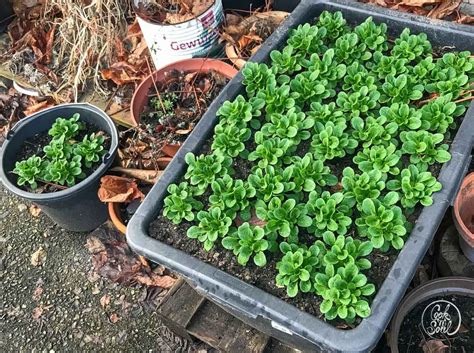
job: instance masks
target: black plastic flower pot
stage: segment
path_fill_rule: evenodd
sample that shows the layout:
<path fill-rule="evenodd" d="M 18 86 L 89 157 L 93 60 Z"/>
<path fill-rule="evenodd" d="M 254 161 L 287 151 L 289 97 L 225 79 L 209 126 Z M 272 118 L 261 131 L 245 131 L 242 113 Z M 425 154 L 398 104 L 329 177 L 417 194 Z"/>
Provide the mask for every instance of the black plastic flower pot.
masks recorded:
<path fill-rule="evenodd" d="M 63 228 L 73 231 L 84 232 L 92 230 L 104 222 L 108 218 L 107 206 L 98 199 L 97 193 L 99 186 L 100 178 L 106 171 L 112 163 L 118 147 L 118 134 L 112 119 L 95 106 L 81 103 L 75 103 L 56 106 L 42 111 L 20 121 L 9 133 L 2 147 L 0 158 L 0 177 L 5 188 L 19 197 L 35 203 L 56 223 Z M 103 157 L 102 162 L 98 168 L 88 177 L 72 187 L 52 193 L 32 193 L 19 188 L 16 183 L 16 175 L 10 172 L 14 169 L 17 156 L 25 140 L 48 130 L 58 117 L 70 117 L 75 113 L 80 113 L 80 120 L 92 124 L 108 134 L 111 139 L 110 149 Z"/>
<path fill-rule="evenodd" d="M 468 110 L 450 148 L 452 159 L 442 167 L 438 180 L 444 186 L 441 191 L 433 195 L 433 205 L 423 208 L 409 237 L 371 303 L 372 313 L 353 329 L 347 330 L 339 329 L 320 319 L 300 310 L 296 307 L 201 260 L 151 237 L 149 233 L 149 225 L 160 214 L 169 183 L 178 182 L 186 170 L 185 155 L 189 152 L 199 153 L 206 140 L 212 133 L 217 122 L 216 111 L 227 100 L 232 100 L 246 90 L 242 84 L 243 77 L 240 72 L 224 89 L 214 101 L 179 151 L 158 182 L 154 186 L 129 223 L 127 229 L 127 240 L 132 249 L 153 261 L 164 265 L 181 274 L 202 294 L 253 327 L 290 345 L 306 352 L 368 352 L 376 346 L 406 290 L 418 266 L 431 243 L 438 227 L 448 207 L 452 202 L 469 165 L 473 141 L 474 121 L 474 103 Z M 349 25 L 353 26 L 361 23 L 371 15 L 376 23 L 386 23 L 391 36 L 399 35 L 406 27 L 413 33 L 425 32 L 434 46 L 442 47 L 448 46 L 454 50 L 474 50 L 474 28 L 398 12 L 350 1 L 329 1 L 303 0 L 280 27 L 270 36 L 250 61 L 268 63 L 270 51 L 280 49 L 285 45 L 290 29 L 304 23 L 314 23 L 314 19 L 324 10 L 342 12 Z"/>
<path fill-rule="evenodd" d="M 11 1 L 10 0 L 6 0 L 4 4 L 0 7 L 0 33 L 2 33 L 6 28 L 13 18 L 14 14 Z"/>

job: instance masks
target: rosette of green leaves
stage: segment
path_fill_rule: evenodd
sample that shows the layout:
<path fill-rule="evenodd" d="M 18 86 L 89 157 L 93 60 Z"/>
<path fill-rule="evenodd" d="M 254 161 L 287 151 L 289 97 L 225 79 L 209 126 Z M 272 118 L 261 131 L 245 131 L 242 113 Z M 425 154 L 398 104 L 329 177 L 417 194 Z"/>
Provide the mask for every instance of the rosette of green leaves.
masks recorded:
<path fill-rule="evenodd" d="M 405 28 L 402 32 L 400 36 L 395 40 L 395 44 L 391 51 L 392 56 L 406 59 L 410 62 L 424 57 L 432 53 L 432 47 L 425 33 L 421 33 L 417 35 L 412 35 L 409 28 Z"/>
<path fill-rule="evenodd" d="M 336 40 L 338 38 L 345 34 L 350 30 L 345 19 L 340 11 L 332 12 L 327 11 L 323 11 L 320 15 L 316 24 L 320 28 L 325 28 L 327 33 L 324 40 L 327 45 L 332 45 Z"/>
<path fill-rule="evenodd" d="M 445 134 L 451 127 L 455 127 L 454 118 L 463 114 L 465 110 L 465 107 L 461 105 L 456 105 L 456 103 L 452 102 L 452 94 L 447 94 L 436 99 L 424 105 L 421 109 L 422 128 L 434 132 Z"/>
<path fill-rule="evenodd" d="M 267 262 L 266 257 L 264 252 L 269 248 L 269 244 L 265 238 L 265 231 L 259 226 L 251 227 L 249 223 L 245 222 L 229 235 L 222 239 L 222 244 L 224 248 L 233 251 L 234 255 L 238 256 L 237 260 L 239 264 L 245 266 L 252 256 L 254 264 L 260 267 L 265 266 Z"/>
<path fill-rule="evenodd" d="M 370 316 L 371 312 L 367 299 L 371 295 L 375 292 L 375 286 L 372 284 L 368 284 L 366 276 L 360 273 L 357 265 L 350 263 L 345 266 L 337 268 L 336 274 L 334 268 L 330 266 L 326 267 L 325 273 L 317 273 L 315 277 L 315 289 L 316 293 L 322 296 L 323 300 L 320 306 L 320 310 L 325 316 L 326 320 L 332 320 L 338 317 L 350 323 L 354 321 L 356 316 L 363 318 Z"/>
<path fill-rule="evenodd" d="M 445 95 L 452 94 L 454 99 L 458 98 L 463 90 L 468 87 L 469 77 L 464 74 L 458 74 L 453 68 L 449 68 L 449 69 L 438 72 L 438 78 L 437 80 L 426 85 L 426 91 L 429 93 L 436 93 L 440 95 Z"/>
<path fill-rule="evenodd" d="M 307 153 L 304 157 L 295 156 L 292 160 L 292 164 L 285 169 L 285 173 L 291 174 L 291 179 L 294 183 L 294 191 L 297 192 L 305 191 L 306 192 L 317 191 L 318 193 L 322 191 L 322 187 L 329 186 L 333 186 L 337 184 L 337 177 L 331 173 L 330 167 L 324 165 L 323 161 L 314 158 L 311 153 Z"/>
<path fill-rule="evenodd" d="M 35 189 L 38 187 L 37 183 L 38 179 L 43 179 L 44 175 L 46 164 L 40 157 L 34 155 L 25 160 L 15 162 L 15 167 L 12 172 L 18 176 L 17 180 L 17 184 L 20 186 L 27 184 L 33 189 Z"/>
<path fill-rule="evenodd" d="M 382 107 L 379 112 L 380 116 L 385 118 L 388 121 L 392 123 L 396 123 L 398 127 L 398 130 L 414 130 L 419 129 L 422 124 L 421 119 L 422 114 L 421 111 L 411 107 L 407 104 L 403 103 L 394 103 L 387 107 Z"/>
<path fill-rule="evenodd" d="M 256 209 L 256 214 L 259 219 L 266 222 L 265 229 L 267 233 L 275 233 L 285 238 L 296 239 L 299 232 L 299 227 L 307 228 L 312 224 L 312 220 L 307 214 L 307 209 L 305 204 L 297 204 L 294 199 L 289 199 L 283 202 L 279 197 L 274 197 L 267 203 L 262 200 L 258 200 L 255 205 Z"/>
<path fill-rule="evenodd" d="M 184 178 L 189 180 L 190 184 L 196 186 L 198 190 L 198 194 L 202 194 L 205 190 L 215 179 L 231 172 L 232 159 L 230 157 L 219 154 L 201 155 L 197 157 L 192 153 L 186 153 L 185 160 L 188 165 L 188 167 Z"/>
<path fill-rule="evenodd" d="M 67 159 L 72 155 L 73 151 L 73 146 L 65 141 L 65 135 L 51 140 L 48 145 L 43 148 L 43 152 L 44 152 L 46 157 L 50 160 Z"/>
<path fill-rule="evenodd" d="M 372 62 L 367 63 L 368 68 L 369 67 L 372 74 L 379 79 L 384 79 L 387 75 L 397 76 L 406 72 L 407 70 L 407 60 L 393 56 L 388 56 L 379 51 L 378 51 L 373 54 Z"/>
<path fill-rule="evenodd" d="M 247 101 L 242 95 L 238 95 L 233 101 L 228 101 L 224 102 L 222 106 L 218 110 L 216 114 L 219 117 L 220 123 L 219 125 L 224 126 L 226 125 L 231 126 L 236 126 L 240 128 L 245 128 L 248 122 L 251 122 L 253 117 L 257 117 L 261 115 L 261 111 L 266 102 L 262 99 L 254 98 L 249 101 Z"/>
<path fill-rule="evenodd" d="M 75 185 L 77 179 L 81 179 L 85 177 L 85 175 L 82 171 L 81 156 L 75 154 L 70 160 L 65 159 L 61 159 L 49 162 L 46 166 L 44 177 L 46 181 L 54 183 L 61 185 L 66 185 L 71 186 Z"/>
<path fill-rule="evenodd" d="M 415 65 L 411 71 L 411 75 L 413 75 L 415 81 L 417 82 L 421 82 L 424 84 L 426 84 L 430 82 L 429 78 L 432 74 L 432 73 L 436 66 L 434 62 L 433 61 L 433 56 L 429 56 L 421 60 Z"/>
<path fill-rule="evenodd" d="M 343 267 L 347 264 L 351 263 L 356 265 L 360 270 L 369 269 L 371 266 L 370 261 L 364 258 L 372 252 L 373 246 L 370 241 L 363 242 L 359 240 L 355 240 L 351 237 L 347 237 L 343 235 L 335 236 L 333 232 L 329 231 L 323 232 L 323 241 L 318 240 L 314 243 L 321 249 L 321 253 L 324 254 L 323 259 L 323 266 L 331 266 L 335 268 Z"/>
<path fill-rule="evenodd" d="M 247 62 L 242 71 L 244 77 L 243 84 L 249 97 L 253 97 L 258 92 L 264 89 L 269 84 L 276 82 L 276 78 L 273 69 L 269 68 L 266 64 L 262 63 Z"/>
<path fill-rule="evenodd" d="M 74 153 L 82 157 L 82 161 L 85 167 L 90 168 L 94 164 L 99 162 L 101 157 L 106 153 L 104 147 L 105 137 L 102 135 L 92 134 L 84 136 L 83 140 L 74 147 Z M 67 147 L 64 148 L 67 149 Z"/>
<path fill-rule="evenodd" d="M 436 180 L 436 179 L 429 171 L 425 171 L 425 169 L 420 170 L 417 166 L 411 165 L 407 168 L 402 170 L 398 179 L 387 182 L 387 189 L 398 191 L 401 193 L 401 205 L 411 211 L 419 202 L 424 206 L 430 206 L 433 202 L 431 195 L 436 192 L 440 191 L 442 188 L 442 184 Z"/>
<path fill-rule="evenodd" d="M 242 219 L 247 220 L 250 218 L 249 199 L 255 196 L 256 192 L 255 188 L 250 184 L 239 179 L 234 179 L 227 174 L 220 178 L 215 179 L 211 184 L 212 194 L 209 198 L 209 202 L 211 206 L 221 208 L 231 219 L 235 218 L 237 211 L 241 211 Z"/>
<path fill-rule="evenodd" d="M 295 183 L 291 179 L 291 175 L 289 170 L 281 170 L 281 168 L 276 168 L 270 165 L 269 165 L 264 168 L 258 168 L 254 170 L 252 174 L 249 175 L 248 180 L 249 184 L 255 188 L 256 192 L 257 198 L 264 201 L 268 201 L 275 196 L 281 198 L 285 192 L 292 191 L 295 187 Z"/>
<path fill-rule="evenodd" d="M 438 70 L 454 69 L 458 74 L 474 74 L 474 59 L 472 56 L 470 51 L 463 51 L 461 52 L 453 52 L 445 53 L 441 58 L 437 60 L 436 65 Z"/>
<path fill-rule="evenodd" d="M 187 182 L 182 182 L 178 185 L 174 184 L 170 184 L 167 189 L 169 195 L 164 200 L 163 215 L 175 224 L 180 224 L 184 219 L 188 221 L 193 221 L 195 218 L 194 210 L 201 211 L 203 206 L 201 202 L 194 199 L 194 192 Z"/>
<path fill-rule="evenodd" d="M 279 86 L 274 81 L 266 86 L 266 88 L 258 92 L 257 97 L 262 100 L 265 104 L 265 111 L 267 114 L 278 113 L 283 113 L 295 106 L 295 100 L 290 94 L 290 86 L 286 84 Z"/>
<path fill-rule="evenodd" d="M 320 265 L 321 260 L 320 249 L 313 244 L 309 249 L 303 245 L 289 244 L 283 241 L 280 245 L 280 250 L 284 255 L 282 258 L 276 265 L 278 272 L 276 279 L 276 285 L 279 287 L 286 287 L 288 296 L 291 297 L 295 297 L 299 291 L 306 293 L 311 291 L 313 288 L 313 282 L 314 273 Z"/>
<path fill-rule="evenodd" d="M 270 122 L 263 125 L 260 131 L 261 131 L 264 136 L 271 138 L 276 137 L 285 138 L 291 141 L 294 146 L 298 145 L 303 140 L 307 140 L 311 135 L 309 131 L 314 125 L 314 120 L 310 117 L 306 117 L 305 113 L 301 112 L 297 112 L 293 107 L 285 114 L 274 113 L 269 116 Z"/>
<path fill-rule="evenodd" d="M 292 141 L 286 138 L 282 139 L 278 137 L 271 138 L 267 138 L 260 130 L 255 135 L 255 141 L 257 144 L 257 148 L 248 155 L 248 160 L 253 161 L 258 160 L 258 165 L 260 168 L 264 168 L 269 165 L 278 165 L 281 163 L 281 159 L 292 145 Z"/>
<path fill-rule="evenodd" d="M 310 110 L 307 112 L 307 116 L 315 121 L 325 124 L 326 122 L 331 121 L 336 122 L 339 118 L 343 118 L 343 112 L 339 110 L 334 102 L 331 102 L 327 104 L 322 104 L 317 102 L 313 102 L 310 106 Z"/>
<path fill-rule="evenodd" d="M 318 80 L 326 80 L 331 88 L 335 88 L 338 81 L 343 78 L 346 73 L 346 66 L 343 64 L 338 64 L 334 59 L 335 53 L 333 48 L 329 49 L 323 54 L 322 58 L 316 53 L 311 55 L 310 59 L 303 62 L 303 66 L 307 68 L 309 72 L 317 72 L 317 76 Z"/>
<path fill-rule="evenodd" d="M 380 97 L 380 93 L 375 89 L 369 90 L 369 87 L 363 85 L 358 91 L 348 94 L 342 90 L 337 97 L 336 102 L 342 111 L 352 115 L 353 116 L 359 116 L 368 112 L 373 109 L 378 108 L 378 101 Z"/>
<path fill-rule="evenodd" d="M 275 69 L 277 74 L 284 74 L 291 75 L 297 72 L 301 71 L 302 67 L 300 63 L 302 55 L 301 53 L 296 53 L 294 49 L 291 45 L 287 45 L 282 51 L 274 50 L 270 53 L 270 57 L 272 61 L 272 65 Z"/>
<path fill-rule="evenodd" d="M 367 49 L 366 44 L 361 42 L 357 34 L 355 33 L 348 33 L 343 35 L 336 40 L 335 47 L 335 57 L 337 62 L 342 63 L 349 65 L 353 63 L 354 61 L 359 60 L 365 61 L 371 58 L 371 53 Z"/>
<path fill-rule="evenodd" d="M 347 72 L 344 78 L 344 82 L 342 86 L 343 90 L 348 91 L 355 92 L 359 91 L 363 87 L 368 87 L 369 91 L 373 91 L 377 89 L 377 87 L 375 84 L 375 78 L 369 74 L 365 66 L 356 61 L 347 67 Z"/>
<path fill-rule="evenodd" d="M 217 153 L 221 153 L 227 155 L 231 157 L 236 157 L 241 154 L 245 151 L 245 146 L 244 142 L 248 141 L 251 135 L 251 132 L 249 128 L 240 128 L 234 125 L 227 125 L 217 124 L 214 130 L 214 139 L 210 149 Z"/>
<path fill-rule="evenodd" d="M 348 228 L 352 223 L 350 216 L 352 213 L 352 207 L 354 204 L 351 200 L 344 198 L 344 194 L 339 192 L 331 194 L 327 190 L 320 194 L 313 190 L 309 195 L 309 199 L 306 205 L 309 215 L 314 217 L 313 223 L 309 230 L 311 232 L 321 237 L 323 233 L 328 230 L 343 235 L 347 233 Z"/>
<path fill-rule="evenodd" d="M 392 121 L 387 123 L 387 119 L 383 115 L 376 118 L 372 116 L 368 116 L 365 120 L 359 117 L 352 118 L 351 123 L 353 128 L 352 137 L 362 143 L 362 147 L 366 148 L 372 145 L 388 145 L 392 140 L 392 136 L 394 136 L 398 129 L 398 125 Z"/>
<path fill-rule="evenodd" d="M 381 200 L 368 198 L 363 201 L 360 216 L 355 222 L 360 236 L 369 238 L 375 248 L 385 251 L 389 249 L 390 245 L 399 250 L 404 246 L 404 238 L 407 233 L 409 225 L 405 217 L 402 212 L 401 208 L 395 205 L 400 199 L 398 192 L 388 192 Z"/>
<path fill-rule="evenodd" d="M 198 225 L 190 227 L 187 232 L 187 236 L 192 239 L 196 239 L 200 242 L 204 244 L 204 248 L 207 252 L 211 250 L 218 238 L 226 236 L 229 231 L 229 228 L 232 222 L 231 218 L 226 215 L 219 207 L 209 208 L 209 211 L 199 211 L 197 214 Z"/>
<path fill-rule="evenodd" d="M 67 141 L 76 136 L 79 131 L 83 129 L 83 126 L 81 122 L 79 122 L 80 114 L 76 112 L 70 119 L 61 118 L 61 117 L 57 118 L 50 129 L 49 129 L 48 133 L 53 139 L 60 138 L 64 135 L 64 141 Z"/>
<path fill-rule="evenodd" d="M 319 80 L 319 71 L 306 71 L 295 76 L 295 78 L 290 81 L 291 95 L 299 105 L 303 105 L 307 102 L 321 102 L 325 99 L 335 96 L 335 90 L 328 87 L 328 81 L 323 79 Z"/>
<path fill-rule="evenodd" d="M 383 93 L 380 98 L 380 102 L 385 103 L 407 103 L 421 99 L 423 95 L 424 87 L 422 84 L 415 84 L 415 81 L 406 74 L 402 74 L 396 77 L 392 75 L 388 75 L 382 85 L 382 89 Z"/>
<path fill-rule="evenodd" d="M 323 49 L 323 40 L 327 33 L 326 28 L 322 27 L 312 26 L 306 23 L 300 25 L 295 29 L 290 30 L 289 37 L 286 43 L 294 48 L 295 54 L 299 54 L 303 56 L 314 53 L 319 52 Z"/>
<path fill-rule="evenodd" d="M 385 182 L 386 176 L 378 170 L 372 170 L 368 172 L 364 172 L 357 175 L 351 167 L 346 167 L 343 171 L 343 176 L 341 181 L 344 193 L 344 197 L 356 203 L 358 209 L 361 210 L 362 204 L 366 198 L 375 199 L 379 197 L 381 193 L 385 188 Z"/>
<path fill-rule="evenodd" d="M 353 160 L 362 172 L 369 172 L 376 169 L 382 173 L 388 173 L 394 175 L 398 175 L 400 171 L 398 167 L 401 155 L 401 151 L 397 150 L 394 144 L 391 143 L 387 146 L 373 146 L 369 148 L 365 148 L 357 153 Z"/>
<path fill-rule="evenodd" d="M 310 152 L 314 154 L 315 159 L 320 159 L 321 161 L 330 160 L 339 157 L 344 157 L 347 153 L 352 154 L 357 146 L 357 141 L 349 136 L 349 134 L 345 132 L 347 126 L 344 119 L 339 119 L 335 122 L 329 121 L 325 124 L 318 122 L 315 123 L 315 133 L 313 136 L 310 149 Z"/>
<path fill-rule="evenodd" d="M 358 36 L 361 42 L 363 42 L 367 47 L 369 49 L 373 51 L 384 51 L 388 49 L 387 40 L 387 26 L 384 22 L 377 26 L 373 21 L 373 18 L 370 16 L 362 23 L 354 28 L 354 31 Z"/>
<path fill-rule="evenodd" d="M 433 134 L 423 130 L 418 131 L 401 132 L 400 138 L 403 143 L 401 149 L 402 153 L 410 155 L 410 162 L 417 165 L 430 165 L 436 162 L 441 163 L 446 163 L 452 158 L 448 150 L 449 146 L 446 144 L 440 144 L 444 138 L 443 134 L 439 133 Z"/>

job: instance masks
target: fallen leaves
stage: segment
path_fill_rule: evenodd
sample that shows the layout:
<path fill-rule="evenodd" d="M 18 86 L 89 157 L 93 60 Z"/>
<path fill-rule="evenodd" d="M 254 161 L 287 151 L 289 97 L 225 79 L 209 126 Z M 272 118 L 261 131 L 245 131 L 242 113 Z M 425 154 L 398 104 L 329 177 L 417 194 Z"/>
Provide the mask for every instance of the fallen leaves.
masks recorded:
<path fill-rule="evenodd" d="M 29 210 L 30 214 L 34 217 L 39 217 L 40 213 L 41 213 L 41 209 L 36 205 L 32 204 L 29 208 Z"/>
<path fill-rule="evenodd" d="M 157 170 L 146 170 L 129 168 L 115 167 L 110 169 L 112 171 L 117 172 L 139 180 L 146 183 L 151 184 L 155 184 L 163 173 L 163 171 Z"/>
<path fill-rule="evenodd" d="M 110 303 L 111 297 L 109 295 L 105 294 L 100 298 L 100 306 L 101 304 L 102 308 L 104 308 Z"/>
<path fill-rule="evenodd" d="M 109 318 L 111 322 L 111 323 L 115 323 L 119 321 L 120 320 L 119 316 L 115 313 L 112 313 Z"/>
<path fill-rule="evenodd" d="M 469 24 L 474 23 L 474 17 L 462 13 L 458 10 L 463 0 L 404 0 L 400 1 L 396 0 L 361 0 L 361 2 L 374 4 L 380 6 L 414 14 L 426 16 L 433 19 L 445 19 L 454 21 L 463 24 Z"/>
<path fill-rule="evenodd" d="M 442 340 L 441 340 L 434 339 L 423 342 L 421 345 L 422 349 L 424 353 L 443 353 L 448 351 L 449 347 L 449 346 L 445 344 Z"/>
<path fill-rule="evenodd" d="M 98 195 L 99 199 L 103 202 L 130 202 L 136 199 L 144 200 L 144 195 L 138 188 L 136 181 L 128 178 L 110 175 L 108 175 L 101 178 L 101 182 L 100 187 L 98 191 Z"/>
<path fill-rule="evenodd" d="M 46 100 L 39 102 L 27 107 L 23 112 L 23 113 L 25 116 L 29 116 L 40 111 L 53 106 L 56 104 L 50 99 L 49 99 L 47 100 Z"/>
<path fill-rule="evenodd" d="M 171 276 L 154 272 L 148 265 L 144 265 L 142 261 L 131 251 L 124 239 L 117 231 L 104 225 L 94 231 L 88 239 L 85 245 L 92 255 L 92 262 L 94 270 L 101 276 L 119 284 L 142 284 L 146 286 L 158 286 L 164 288 L 170 288 L 176 280 Z"/>
<path fill-rule="evenodd" d="M 40 247 L 39 249 L 34 252 L 31 256 L 31 265 L 35 267 L 42 266 L 46 260 L 47 254 L 46 250 L 43 249 L 43 247 Z"/>
<path fill-rule="evenodd" d="M 33 319 L 38 320 L 39 320 L 39 319 L 42 315 L 43 314 L 43 310 L 42 306 L 41 306 L 34 308 L 32 312 L 32 315 Z"/>

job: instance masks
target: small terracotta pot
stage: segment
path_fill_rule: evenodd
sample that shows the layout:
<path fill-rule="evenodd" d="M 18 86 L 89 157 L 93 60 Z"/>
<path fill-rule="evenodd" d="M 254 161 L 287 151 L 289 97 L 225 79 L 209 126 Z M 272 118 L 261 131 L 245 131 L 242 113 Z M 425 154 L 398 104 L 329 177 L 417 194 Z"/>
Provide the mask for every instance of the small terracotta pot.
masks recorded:
<path fill-rule="evenodd" d="M 251 27 L 254 23 L 264 21 L 271 21 L 278 25 L 280 25 L 286 18 L 289 14 L 288 12 L 280 11 L 270 11 L 262 13 L 257 13 L 244 19 L 237 27 L 241 28 L 243 33 Z M 248 62 L 246 60 L 239 57 L 238 51 L 235 45 L 227 41 L 225 48 L 226 55 L 233 64 L 240 69 Z"/>
<path fill-rule="evenodd" d="M 460 246 L 465 256 L 472 262 L 474 262 L 474 233 L 473 235 L 474 228 L 474 173 L 471 173 L 464 178 L 455 200 L 453 209 L 455 225 L 459 234 L 459 240 Z"/>
<path fill-rule="evenodd" d="M 117 230 L 124 234 L 126 233 L 127 226 L 123 223 L 120 213 L 120 203 L 115 203 L 109 202 L 108 205 L 108 211 L 110 219 L 113 223 Z"/>
<path fill-rule="evenodd" d="M 152 76 L 157 83 L 165 79 L 165 73 L 172 70 L 190 71 L 207 72 L 213 70 L 221 74 L 229 79 L 233 78 L 238 72 L 234 67 L 220 60 L 204 58 L 193 58 L 179 61 L 168 65 L 156 71 L 143 80 L 135 91 L 131 103 L 131 118 L 134 124 L 138 125 L 140 121 L 140 116 L 148 102 L 148 93 L 153 84 Z"/>
<path fill-rule="evenodd" d="M 174 156 L 178 151 L 181 146 L 181 144 L 166 144 L 166 145 L 162 147 L 161 151 L 165 154 L 170 157 L 174 157 Z"/>

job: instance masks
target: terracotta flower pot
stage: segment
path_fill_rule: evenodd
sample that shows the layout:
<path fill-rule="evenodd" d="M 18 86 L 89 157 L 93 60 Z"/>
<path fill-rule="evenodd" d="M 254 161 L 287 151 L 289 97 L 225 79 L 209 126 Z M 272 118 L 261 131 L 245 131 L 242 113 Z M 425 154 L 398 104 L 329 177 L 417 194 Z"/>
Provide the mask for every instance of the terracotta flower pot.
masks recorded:
<path fill-rule="evenodd" d="M 108 211 L 110 220 L 112 221 L 117 230 L 124 234 L 126 233 L 126 226 L 123 222 L 122 218 L 120 214 L 120 203 L 115 203 L 109 202 L 108 205 Z"/>
<path fill-rule="evenodd" d="M 237 27 L 242 28 L 242 33 L 249 29 L 254 23 L 264 21 L 269 21 L 274 22 L 277 27 L 284 21 L 289 14 L 288 12 L 280 11 L 270 11 L 262 13 L 257 13 L 244 19 Z M 237 48 L 233 43 L 227 42 L 225 48 L 226 55 L 233 64 L 240 69 L 246 64 L 247 60 L 240 57 L 239 52 Z"/>
<path fill-rule="evenodd" d="M 460 246 L 465 256 L 472 262 L 474 262 L 474 233 L 473 235 L 474 228 L 474 173 L 471 173 L 464 178 L 455 200 L 453 209 L 455 225 L 459 234 L 459 240 Z"/>
<path fill-rule="evenodd" d="M 134 124 L 138 125 L 140 121 L 140 116 L 148 102 L 148 94 L 150 89 L 153 85 L 153 77 L 156 83 L 165 79 L 165 73 L 171 70 L 192 71 L 201 71 L 205 72 L 213 70 L 221 74 L 229 79 L 233 78 L 238 72 L 234 67 L 220 60 L 204 58 L 193 58 L 179 61 L 168 65 L 156 71 L 151 75 L 148 76 L 138 87 L 134 93 L 131 103 L 131 118 Z"/>
<path fill-rule="evenodd" d="M 162 147 L 161 151 L 165 154 L 170 157 L 174 157 L 174 156 L 178 151 L 181 146 L 181 144 L 166 144 L 166 145 Z"/>

